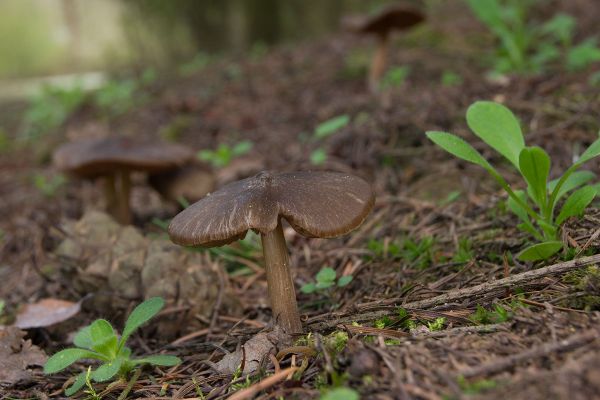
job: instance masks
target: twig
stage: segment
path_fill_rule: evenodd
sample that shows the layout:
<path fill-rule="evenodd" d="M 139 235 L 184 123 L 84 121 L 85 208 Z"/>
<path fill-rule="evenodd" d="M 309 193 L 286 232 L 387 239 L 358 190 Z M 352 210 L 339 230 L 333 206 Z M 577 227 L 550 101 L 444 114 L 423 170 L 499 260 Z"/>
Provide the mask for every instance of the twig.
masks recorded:
<path fill-rule="evenodd" d="M 279 382 L 285 379 L 292 374 L 299 368 L 295 367 L 290 367 L 272 375 L 249 387 L 238 391 L 228 398 L 228 400 L 241 400 L 250 399 L 254 397 L 257 393 L 261 391 L 269 388 L 273 386 Z"/>
<path fill-rule="evenodd" d="M 448 292 L 441 295 L 426 299 L 403 304 L 399 305 L 406 310 L 420 309 L 425 309 L 463 299 L 475 296 L 479 296 L 532 281 L 547 276 L 562 274 L 573 270 L 600 262 L 600 254 L 560 263 L 510 276 L 508 277 L 466 288 L 454 290 Z M 307 324 L 311 330 L 325 330 L 334 328 L 341 324 L 347 324 L 355 321 L 360 322 L 380 318 L 391 315 L 396 313 L 396 310 L 383 310 L 360 314 L 360 308 L 359 311 L 354 311 L 352 316 L 347 316 L 331 314 L 325 316 L 328 321 L 318 322 L 321 316 L 317 317 L 317 321 Z M 392 304 L 400 301 L 400 298 L 386 300 L 384 304 Z"/>
<path fill-rule="evenodd" d="M 600 331 L 597 329 L 591 329 L 582 333 L 571 336 L 556 343 L 546 343 L 521 353 L 498 359 L 490 363 L 462 371 L 457 376 L 461 376 L 465 378 L 470 378 L 480 376 L 485 376 L 499 372 L 509 368 L 523 361 L 545 356 L 552 353 L 570 350 L 580 347 L 592 341 L 600 339 Z"/>

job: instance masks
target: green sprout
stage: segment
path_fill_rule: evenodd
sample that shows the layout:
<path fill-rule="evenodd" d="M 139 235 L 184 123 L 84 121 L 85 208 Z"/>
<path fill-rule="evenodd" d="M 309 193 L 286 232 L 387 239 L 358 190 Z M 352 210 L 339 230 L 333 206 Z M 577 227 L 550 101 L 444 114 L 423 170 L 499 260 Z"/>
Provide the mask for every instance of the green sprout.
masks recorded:
<path fill-rule="evenodd" d="M 169 355 L 155 355 L 139 358 L 131 358 L 131 348 L 124 346 L 132 333 L 158 313 L 164 305 L 164 299 L 156 297 L 147 300 L 137 306 L 128 317 L 120 339 L 111 324 L 103 319 L 96 320 L 91 324 L 78 332 L 74 339 L 74 343 L 77 347 L 63 350 L 50 357 L 44 367 L 44 373 L 51 374 L 59 372 L 81 359 L 93 359 L 101 361 L 102 365 L 96 369 L 89 372 L 89 378 L 95 382 L 105 382 L 116 376 L 123 379 L 136 367 L 143 364 L 148 364 L 160 366 L 173 366 L 178 364 L 182 361 L 177 357 Z M 71 396 L 83 387 L 86 383 L 88 373 L 82 372 L 77 377 L 74 383 L 65 392 L 66 396 Z"/>
<path fill-rule="evenodd" d="M 346 387 L 339 387 L 327 391 L 319 398 L 322 400 L 359 400 L 360 398 L 359 393 L 353 389 Z"/>
<path fill-rule="evenodd" d="M 312 136 L 312 141 L 320 141 L 336 133 L 350 123 L 350 116 L 345 114 L 344 115 L 340 115 L 327 120 L 319 124 L 315 129 Z M 319 147 L 313 151 L 310 156 L 310 160 L 313 165 L 322 165 L 327 159 L 327 155 L 326 151 L 323 147 Z"/>
<path fill-rule="evenodd" d="M 336 271 L 329 267 L 324 267 L 316 274 L 315 278 L 315 282 L 308 283 L 302 286 L 301 289 L 302 292 L 308 294 L 318 291 L 323 291 L 331 288 L 335 286 L 339 287 L 343 287 L 349 284 L 354 278 L 350 275 L 346 275 L 341 277 L 337 280 Z"/>
<path fill-rule="evenodd" d="M 445 150 L 459 158 L 483 167 L 509 195 L 507 206 L 521 221 L 517 228 L 530 234 L 538 243 L 524 249 L 517 257 L 523 261 L 534 261 L 546 259 L 563 248 L 563 244 L 559 239 L 559 226 L 570 217 L 581 215 L 597 194 L 595 187 L 585 184 L 594 178 L 594 174 L 587 171 L 577 171 L 582 165 L 600 154 L 600 138 L 593 142 L 581 155 L 577 161 L 568 168 L 560 178 L 549 181 L 550 159 L 548 155 L 542 148 L 535 146 L 526 146 L 519 122 L 512 112 L 506 107 L 497 103 L 486 101 L 479 101 L 470 106 L 467 112 L 467 122 L 472 131 L 488 145 L 507 159 L 510 163 L 522 176 L 527 186 L 526 190 L 513 190 L 501 175 L 475 148 L 459 137 L 445 132 L 426 132 L 427 137 Z M 557 213 L 558 201 L 571 192 Z"/>
<path fill-rule="evenodd" d="M 232 146 L 222 143 L 218 146 L 216 150 L 202 150 L 198 152 L 197 157 L 202 161 L 209 162 L 214 168 L 221 168 L 230 164 L 232 160 L 249 152 L 253 146 L 253 141 L 245 140 L 239 142 Z"/>

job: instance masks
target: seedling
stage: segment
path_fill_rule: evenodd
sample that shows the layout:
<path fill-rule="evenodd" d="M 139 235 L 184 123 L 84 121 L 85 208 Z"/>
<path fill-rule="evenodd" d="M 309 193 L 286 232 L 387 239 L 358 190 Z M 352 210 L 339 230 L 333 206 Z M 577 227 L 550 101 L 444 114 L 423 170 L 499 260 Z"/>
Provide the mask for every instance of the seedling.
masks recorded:
<path fill-rule="evenodd" d="M 216 168 L 222 168 L 230 164 L 232 160 L 249 152 L 253 146 L 253 142 L 246 140 L 239 142 L 232 146 L 222 143 L 218 146 L 216 150 L 202 150 L 197 153 L 198 159 L 209 163 Z"/>
<path fill-rule="evenodd" d="M 410 66 L 400 66 L 389 69 L 383 77 L 380 83 L 380 88 L 383 89 L 399 87 L 405 82 L 408 77 L 410 73 Z"/>
<path fill-rule="evenodd" d="M 359 400 L 360 398 L 359 393 L 353 389 L 346 387 L 341 387 L 332 389 L 325 392 L 320 398 L 322 400 Z"/>
<path fill-rule="evenodd" d="M 343 287 L 349 284 L 354 278 L 350 275 L 346 275 L 341 277 L 337 280 L 336 271 L 329 267 L 324 267 L 316 274 L 315 278 L 315 282 L 308 283 L 302 286 L 301 289 L 302 292 L 308 294 L 319 291 L 324 291 L 329 289 L 335 286 L 339 287 Z"/>
<path fill-rule="evenodd" d="M 572 45 L 576 22 L 572 16 L 560 13 L 542 24 L 532 24 L 529 14 L 536 0 L 468 0 L 469 6 L 478 19 L 494 34 L 500 43 L 494 62 L 494 71 L 501 73 L 541 73 L 550 63 L 566 59 L 566 67 L 570 70 L 582 69 L 594 62 L 600 60 L 600 51 L 593 38 L 586 40 L 578 45 Z"/>
<path fill-rule="evenodd" d="M 312 136 L 312 141 L 320 141 L 336 133 L 350 123 L 350 117 L 345 114 L 334 117 L 319 124 L 315 129 Z M 319 147 L 311 153 L 310 158 L 312 165 L 322 165 L 326 161 L 327 157 L 326 151 L 323 147 Z"/>
<path fill-rule="evenodd" d="M 60 174 L 54 175 L 50 180 L 40 173 L 36 173 L 33 177 L 33 182 L 35 187 L 46 197 L 55 197 L 61 188 L 67 183 L 67 179 L 64 175 Z"/>
<path fill-rule="evenodd" d="M 484 325 L 489 324 L 503 323 L 511 319 L 513 315 L 512 311 L 507 309 L 499 304 L 495 304 L 493 308 L 489 310 L 486 309 L 480 305 L 477 305 L 476 311 L 468 318 L 475 323 Z"/>
<path fill-rule="evenodd" d="M 119 338 L 110 323 L 100 318 L 78 332 L 74 339 L 74 343 L 77 347 L 63 350 L 50 357 L 44 367 L 44 373 L 51 374 L 59 372 L 81 359 L 93 359 L 98 360 L 103 364 L 89 373 L 89 377 L 95 382 L 105 382 L 117 376 L 121 379 L 125 379 L 131 370 L 140 365 L 147 364 L 162 366 L 173 366 L 178 364 L 182 361 L 177 357 L 169 355 L 153 355 L 141 358 L 131 358 L 131 348 L 124 346 L 132 333 L 158 313 L 164 305 L 164 300 L 158 297 L 147 300 L 136 307 L 128 318 L 122 334 Z M 74 383 L 65 392 L 66 396 L 71 396 L 83 387 L 86 383 L 87 372 L 82 372 L 77 377 Z"/>
<path fill-rule="evenodd" d="M 596 196 L 596 188 L 586 184 L 595 177 L 590 171 L 577 171 L 584 163 L 600 155 L 600 139 L 595 140 L 572 166 L 568 168 L 560 178 L 549 181 L 550 159 L 548 155 L 542 148 L 535 146 L 526 146 L 518 120 L 507 107 L 493 102 L 479 101 L 470 106 L 467 112 L 467 122 L 472 131 L 487 144 L 507 159 L 510 163 L 522 176 L 527 186 L 527 190 L 513 190 L 503 177 L 482 155 L 463 139 L 449 133 L 427 131 L 428 138 L 448 152 L 464 160 L 481 166 L 493 177 L 508 194 L 508 207 L 522 221 L 517 227 L 530 234 L 538 243 L 524 249 L 517 257 L 523 261 L 533 261 L 546 259 L 564 247 L 559 240 L 559 226 L 570 217 L 580 215 Z M 566 199 L 559 212 L 556 212 L 559 201 L 570 192 L 572 192 Z"/>

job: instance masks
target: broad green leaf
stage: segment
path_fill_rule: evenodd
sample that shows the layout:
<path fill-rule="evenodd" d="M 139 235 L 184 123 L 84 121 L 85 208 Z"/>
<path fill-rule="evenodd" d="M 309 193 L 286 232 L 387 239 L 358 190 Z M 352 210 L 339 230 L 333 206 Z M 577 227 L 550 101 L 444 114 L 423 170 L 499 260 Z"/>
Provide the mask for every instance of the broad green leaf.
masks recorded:
<path fill-rule="evenodd" d="M 552 224 L 540 219 L 536 222 L 540 227 L 544 233 L 544 235 L 547 240 L 553 240 L 556 238 L 557 230 L 557 225 Z"/>
<path fill-rule="evenodd" d="M 78 391 L 85 385 L 86 381 L 86 372 L 83 372 L 79 374 L 74 382 L 70 387 L 65 390 L 65 395 L 69 397 L 73 395 Z"/>
<path fill-rule="evenodd" d="M 117 358 L 109 363 L 104 363 L 94 371 L 91 375 L 92 379 L 97 382 L 104 382 L 109 380 L 115 376 L 119 371 L 122 365 L 124 360 L 121 358 Z"/>
<path fill-rule="evenodd" d="M 133 360 L 132 359 L 133 363 L 138 364 L 146 363 L 149 364 L 161 366 L 173 366 L 177 365 L 181 363 L 181 359 L 175 356 L 169 355 L 153 355 L 149 356 Z"/>
<path fill-rule="evenodd" d="M 105 360 L 105 357 L 95 352 L 83 349 L 71 348 L 60 351 L 49 358 L 44 366 L 44 373 L 49 374 L 55 373 L 61 371 L 80 359 L 92 358 L 96 359 Z"/>
<path fill-rule="evenodd" d="M 336 277 L 336 274 L 335 270 L 329 267 L 324 267 L 317 273 L 316 278 L 317 282 L 331 282 L 335 281 Z"/>
<path fill-rule="evenodd" d="M 309 294 L 314 292 L 317 290 L 316 285 L 315 283 L 308 283 L 304 285 L 300 289 L 302 293 Z"/>
<path fill-rule="evenodd" d="M 325 121 L 318 125 L 314 133 L 314 137 L 317 139 L 322 139 L 326 137 L 331 135 L 347 125 L 350 121 L 350 117 L 347 115 L 341 115 Z"/>
<path fill-rule="evenodd" d="M 586 183 L 595 178 L 595 174 L 590 171 L 576 171 L 571 174 L 564 182 L 556 196 L 555 201 L 559 201 L 565 194 L 578 187 Z M 548 185 L 548 191 L 553 192 L 559 180 L 560 179 L 553 179 Z"/>
<path fill-rule="evenodd" d="M 597 193 L 595 188 L 591 186 L 587 186 L 577 190 L 567 198 L 556 220 L 556 224 L 560 225 L 569 217 L 582 214 L 583 212 L 595 197 Z"/>
<path fill-rule="evenodd" d="M 316 284 L 316 289 L 326 289 L 334 285 L 334 281 L 318 281 Z"/>
<path fill-rule="evenodd" d="M 563 247 L 563 243 L 559 241 L 550 241 L 541 243 L 528 247 L 518 254 L 517 258 L 522 261 L 533 261 L 544 260 L 548 258 L 559 251 Z"/>
<path fill-rule="evenodd" d="M 105 355 L 110 358 L 114 358 L 116 356 L 118 339 L 111 324 L 107 321 L 103 319 L 99 319 L 90 324 L 90 334 L 92 341 L 94 350 Z"/>
<path fill-rule="evenodd" d="M 544 150 L 538 147 L 524 147 L 519 156 L 519 169 L 528 184 L 535 201 L 542 212 L 546 209 L 547 187 L 547 180 L 550 169 L 550 158 Z"/>
<path fill-rule="evenodd" d="M 75 336 L 74 339 L 74 344 L 78 347 L 84 348 L 87 349 L 92 350 L 93 342 L 91 335 L 90 329 L 89 325 L 80 330 Z"/>
<path fill-rule="evenodd" d="M 580 157 L 576 164 L 582 164 L 600 155 L 600 138 L 596 140 L 595 140 L 584 152 Z"/>
<path fill-rule="evenodd" d="M 425 133 L 428 138 L 443 149 L 457 157 L 467 161 L 481 166 L 487 170 L 493 169 L 491 165 L 487 162 L 479 152 L 469 144 L 461 138 L 449 133 L 443 132 L 430 131 Z"/>
<path fill-rule="evenodd" d="M 351 275 L 347 275 L 340 277 L 337 283 L 338 288 L 339 287 L 343 287 L 347 285 L 353 280 L 353 276 Z"/>
<path fill-rule="evenodd" d="M 500 104 L 488 101 L 478 101 L 471 105 L 467 111 L 467 122 L 469 126 L 477 136 L 481 138 L 484 142 L 497 151 L 506 158 L 519 170 L 519 155 L 524 147 L 524 140 L 520 125 L 517 119 L 511 111 L 506 107 Z"/>
<path fill-rule="evenodd" d="M 119 349 L 124 345 L 131 334 L 138 328 L 158 313 L 164 307 L 164 300 L 158 296 L 147 300 L 137 306 L 131 313 L 126 322 L 119 344 Z"/>

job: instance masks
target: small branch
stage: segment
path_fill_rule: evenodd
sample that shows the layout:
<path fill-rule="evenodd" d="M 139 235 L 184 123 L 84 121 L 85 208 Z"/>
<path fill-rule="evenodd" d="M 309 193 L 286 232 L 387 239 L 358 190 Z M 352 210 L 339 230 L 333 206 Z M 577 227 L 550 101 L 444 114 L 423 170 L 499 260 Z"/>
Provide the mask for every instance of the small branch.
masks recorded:
<path fill-rule="evenodd" d="M 556 264 L 534 270 L 521 273 L 505 278 L 483 283 L 475 286 L 450 291 L 441 295 L 426 299 L 403 304 L 397 304 L 398 306 L 408 310 L 421 309 L 426 309 L 471 297 L 484 295 L 507 288 L 511 288 L 543 277 L 562 274 L 600 262 L 600 254 L 582 258 Z M 367 321 L 393 315 L 397 312 L 395 308 L 393 309 L 381 310 L 360 314 L 360 310 L 349 316 L 345 315 L 326 315 L 327 320 L 321 322 L 317 321 L 307 324 L 309 328 L 314 331 L 331 329 L 341 324 L 349 324 L 353 322 Z M 401 298 L 386 300 L 386 304 L 392 304 L 396 302 L 400 302 Z"/>
<path fill-rule="evenodd" d="M 293 374 L 298 368 L 296 367 L 290 367 L 272 375 L 249 387 L 238 391 L 228 398 L 228 400 L 239 400 L 252 399 L 255 395 L 261 391 L 269 388 L 282 381 Z"/>
<path fill-rule="evenodd" d="M 595 340 L 600 339 L 600 331 L 597 329 L 591 329 L 579 334 L 573 335 L 565 339 L 555 343 L 546 343 L 521 353 L 502 358 L 481 366 L 465 370 L 456 375 L 466 378 L 471 378 L 481 376 L 485 376 L 497 373 L 512 367 L 521 362 L 540 357 L 546 356 L 552 353 L 567 351 L 583 346 Z"/>

